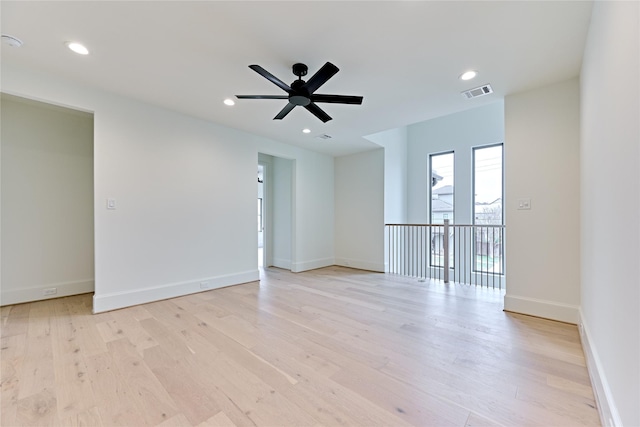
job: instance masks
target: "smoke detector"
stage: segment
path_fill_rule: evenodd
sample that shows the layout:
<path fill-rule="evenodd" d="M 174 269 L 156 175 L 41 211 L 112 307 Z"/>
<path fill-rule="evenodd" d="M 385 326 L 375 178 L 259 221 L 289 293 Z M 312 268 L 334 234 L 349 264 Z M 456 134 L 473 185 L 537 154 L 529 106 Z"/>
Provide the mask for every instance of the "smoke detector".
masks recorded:
<path fill-rule="evenodd" d="M 466 91 L 461 92 L 462 96 L 466 99 L 469 99 L 478 97 L 486 95 L 493 93 L 493 91 L 489 83 Z"/>
<path fill-rule="evenodd" d="M 2 42 L 12 47 L 20 47 L 24 44 L 21 40 L 16 37 L 10 35 L 4 34 L 2 34 L 1 37 L 2 38 Z"/>

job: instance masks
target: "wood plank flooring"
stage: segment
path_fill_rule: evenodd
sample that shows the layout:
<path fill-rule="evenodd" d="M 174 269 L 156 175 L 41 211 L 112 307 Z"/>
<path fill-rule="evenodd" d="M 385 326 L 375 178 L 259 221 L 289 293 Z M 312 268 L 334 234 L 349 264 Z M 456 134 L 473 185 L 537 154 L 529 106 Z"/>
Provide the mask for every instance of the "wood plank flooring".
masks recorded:
<path fill-rule="evenodd" d="M 3 307 L 1 311 L 1 426 L 343 426 L 553 426 L 600 425 L 576 326 L 503 312 L 501 292 L 454 284 L 449 285 L 338 267 L 332 267 L 296 274 L 276 269 L 265 269 L 260 281 L 96 315 L 91 315 L 91 294 Z"/>

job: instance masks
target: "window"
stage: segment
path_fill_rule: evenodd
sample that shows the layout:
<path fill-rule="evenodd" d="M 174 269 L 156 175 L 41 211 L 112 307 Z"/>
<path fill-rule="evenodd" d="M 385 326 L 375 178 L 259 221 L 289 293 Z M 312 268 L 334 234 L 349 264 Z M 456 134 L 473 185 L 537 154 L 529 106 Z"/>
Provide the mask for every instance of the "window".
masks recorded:
<path fill-rule="evenodd" d="M 493 227 L 503 225 L 503 144 L 491 145 L 493 146 L 478 147 L 473 149 L 473 219 L 475 227 L 475 243 L 474 247 L 475 259 L 474 270 L 485 272 L 502 274 L 503 258 L 503 233 L 501 227 Z"/>
<path fill-rule="evenodd" d="M 448 219 L 450 224 L 454 222 L 454 152 L 435 154 L 429 155 L 430 187 L 430 224 L 444 224 L 444 220 Z M 430 228 L 430 265 L 436 267 L 444 267 L 444 245 L 445 239 L 449 240 L 450 246 L 453 249 L 452 230 L 450 230 L 449 236 L 445 236 L 443 227 Z M 450 250 L 450 256 L 449 265 L 453 268 L 453 250 Z"/>
<path fill-rule="evenodd" d="M 454 215 L 454 152 L 429 155 L 429 168 L 431 175 L 431 180 L 430 193 L 431 197 L 430 210 L 430 220 L 432 224 L 444 224 L 444 219 L 448 219 L 453 223 Z"/>

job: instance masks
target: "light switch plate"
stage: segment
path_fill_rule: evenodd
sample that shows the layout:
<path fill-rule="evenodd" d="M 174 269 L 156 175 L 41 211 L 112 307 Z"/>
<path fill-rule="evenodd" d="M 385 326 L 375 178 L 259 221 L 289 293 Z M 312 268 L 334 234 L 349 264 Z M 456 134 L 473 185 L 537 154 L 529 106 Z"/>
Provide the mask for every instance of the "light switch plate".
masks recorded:
<path fill-rule="evenodd" d="M 524 199 L 518 199 L 518 210 L 530 210 L 531 208 L 531 200 L 527 198 L 522 198 Z"/>
<path fill-rule="evenodd" d="M 114 210 L 116 209 L 116 200 L 114 199 L 107 199 L 107 209 Z"/>

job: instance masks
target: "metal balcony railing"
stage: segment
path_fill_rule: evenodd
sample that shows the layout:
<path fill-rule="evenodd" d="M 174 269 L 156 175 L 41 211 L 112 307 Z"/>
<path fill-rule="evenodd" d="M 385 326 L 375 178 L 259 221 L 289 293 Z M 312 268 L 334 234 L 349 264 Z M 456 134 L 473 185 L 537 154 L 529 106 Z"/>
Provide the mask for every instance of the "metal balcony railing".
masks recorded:
<path fill-rule="evenodd" d="M 505 265 L 504 242 L 505 225 L 466 225 L 450 224 L 448 219 L 444 224 L 386 224 L 386 253 L 388 273 L 420 278 L 441 280 L 447 283 L 451 281 L 501 289 L 504 288 L 504 273 Z"/>

